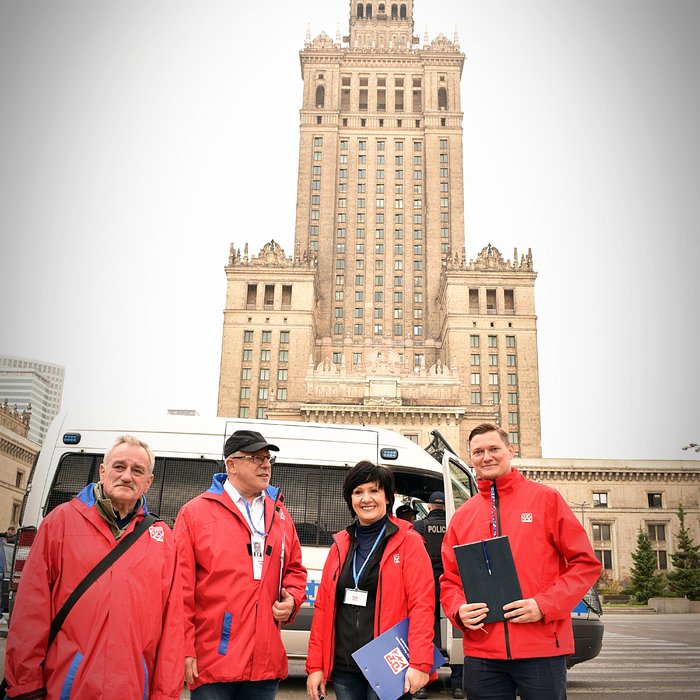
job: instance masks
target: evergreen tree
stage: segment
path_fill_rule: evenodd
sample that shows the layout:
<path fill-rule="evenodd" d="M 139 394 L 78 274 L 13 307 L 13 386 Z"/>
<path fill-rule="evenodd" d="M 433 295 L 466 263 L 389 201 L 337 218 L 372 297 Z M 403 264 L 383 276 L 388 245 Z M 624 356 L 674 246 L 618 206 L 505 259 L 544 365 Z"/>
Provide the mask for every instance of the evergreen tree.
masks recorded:
<path fill-rule="evenodd" d="M 700 600 L 700 545 L 695 545 L 690 532 L 685 524 L 685 512 L 681 503 L 678 508 L 677 514 L 680 522 L 680 529 L 676 536 L 676 552 L 670 556 L 675 570 L 669 572 L 668 577 L 672 590 L 680 596 L 686 597 L 690 600 Z"/>
<path fill-rule="evenodd" d="M 641 603 L 647 603 L 650 598 L 660 595 L 663 589 L 663 576 L 656 573 L 657 561 L 648 533 L 640 527 L 637 540 L 637 549 L 631 554 L 634 564 L 631 570 L 631 583 L 630 588 L 637 601 Z"/>

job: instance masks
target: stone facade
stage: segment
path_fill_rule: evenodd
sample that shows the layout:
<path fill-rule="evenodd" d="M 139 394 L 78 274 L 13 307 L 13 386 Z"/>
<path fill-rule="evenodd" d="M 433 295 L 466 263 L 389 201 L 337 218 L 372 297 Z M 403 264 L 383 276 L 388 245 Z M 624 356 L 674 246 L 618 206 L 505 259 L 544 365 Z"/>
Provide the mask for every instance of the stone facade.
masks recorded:
<path fill-rule="evenodd" d="M 31 409 L 19 411 L 15 406 L 9 406 L 5 400 L 0 406 L 0 531 L 5 531 L 9 525 L 18 526 L 22 505 L 34 460 L 40 447 L 27 439 L 30 421 Z"/>
<path fill-rule="evenodd" d="M 350 31 L 347 37 L 308 36 L 300 56 L 303 84 L 294 254 L 289 256 L 272 240 L 256 256 L 232 247 L 226 271 L 228 284 L 224 323 L 218 413 L 222 415 L 379 425 L 397 430 L 424 445 L 431 441 L 430 432 L 437 428 L 456 451 L 464 453 L 470 428 L 487 419 L 503 425 L 522 456 L 540 458 L 540 415 L 533 260 L 531 253 L 507 261 L 490 243 L 471 260 L 466 253 L 464 230 L 463 156 L 460 80 L 464 59 L 457 36 L 421 40 L 413 34 L 413 1 L 384 5 L 386 13 L 371 14 L 371 5 L 350 1 Z"/>
<path fill-rule="evenodd" d="M 696 544 L 700 544 L 700 462 L 689 460 L 676 461 L 529 459 L 516 459 L 513 463 L 528 478 L 556 488 L 566 500 L 583 523 L 590 537 L 598 557 L 603 561 L 608 577 L 624 583 L 628 580 L 632 563 L 631 553 L 636 550 L 639 527 L 650 533 L 661 571 L 672 568 L 671 556 L 676 550 L 676 535 L 679 528 L 677 509 L 681 503 L 686 513 L 686 524 Z"/>

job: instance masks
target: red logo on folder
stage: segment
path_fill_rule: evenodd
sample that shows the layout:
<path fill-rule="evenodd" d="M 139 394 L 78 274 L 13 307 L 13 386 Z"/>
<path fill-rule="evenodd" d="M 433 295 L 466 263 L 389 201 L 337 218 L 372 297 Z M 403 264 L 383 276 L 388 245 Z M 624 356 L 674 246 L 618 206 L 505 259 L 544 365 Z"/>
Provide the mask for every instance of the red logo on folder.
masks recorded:
<path fill-rule="evenodd" d="M 396 675 L 408 667 L 409 663 L 406 657 L 399 647 L 396 647 L 386 654 L 385 654 L 384 658 L 392 672 Z"/>

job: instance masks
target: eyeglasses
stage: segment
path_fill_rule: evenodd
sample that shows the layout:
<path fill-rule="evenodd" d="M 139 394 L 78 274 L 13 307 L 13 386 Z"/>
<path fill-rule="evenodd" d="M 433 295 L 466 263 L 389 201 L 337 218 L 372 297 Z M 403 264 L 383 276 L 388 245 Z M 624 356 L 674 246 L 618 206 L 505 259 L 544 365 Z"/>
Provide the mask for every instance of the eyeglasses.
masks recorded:
<path fill-rule="evenodd" d="M 269 461 L 270 466 L 274 465 L 276 460 L 276 456 L 264 455 L 260 455 L 246 454 L 248 455 L 236 456 L 232 456 L 231 459 L 237 459 L 241 460 L 245 459 L 250 460 L 257 466 L 262 466 L 265 461 Z"/>

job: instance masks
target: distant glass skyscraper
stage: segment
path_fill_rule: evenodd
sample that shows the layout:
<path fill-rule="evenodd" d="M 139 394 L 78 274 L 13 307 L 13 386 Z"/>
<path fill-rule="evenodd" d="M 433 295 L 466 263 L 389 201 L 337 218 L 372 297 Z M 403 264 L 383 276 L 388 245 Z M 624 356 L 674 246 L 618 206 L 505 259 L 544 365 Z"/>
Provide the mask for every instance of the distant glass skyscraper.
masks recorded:
<path fill-rule="evenodd" d="M 42 361 L 9 355 L 0 355 L 0 402 L 6 401 L 11 407 L 16 405 L 19 410 L 23 410 L 31 403 L 31 416 L 28 439 L 38 444 L 42 443 L 52 419 L 56 416 L 60 409 L 63 389 L 65 370 L 63 366 Z"/>

